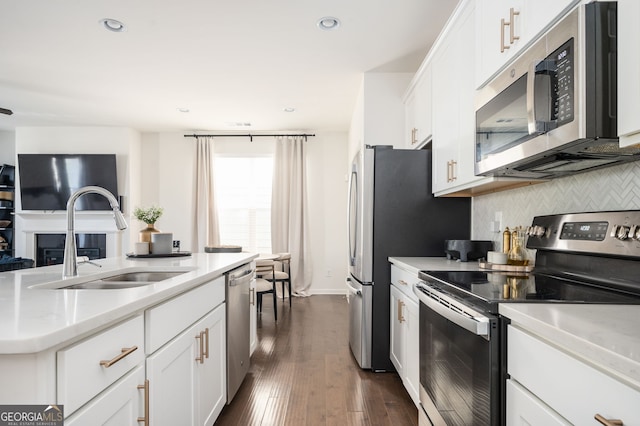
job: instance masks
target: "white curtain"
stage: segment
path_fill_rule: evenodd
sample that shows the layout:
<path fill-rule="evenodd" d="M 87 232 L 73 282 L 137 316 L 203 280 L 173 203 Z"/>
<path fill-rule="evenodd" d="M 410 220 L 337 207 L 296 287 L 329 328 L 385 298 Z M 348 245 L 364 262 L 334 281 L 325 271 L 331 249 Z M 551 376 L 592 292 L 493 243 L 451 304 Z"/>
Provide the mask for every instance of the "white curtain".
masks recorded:
<path fill-rule="evenodd" d="M 277 136 L 276 141 L 273 176 L 271 216 L 271 236 L 273 253 L 280 253 L 287 252 L 291 254 L 290 266 L 291 270 L 292 293 L 298 296 L 308 296 L 312 278 L 311 263 L 308 236 L 308 229 L 304 145 L 303 137 Z"/>
<path fill-rule="evenodd" d="M 219 237 L 219 225 L 215 200 L 214 169 L 214 145 L 213 138 L 207 137 L 197 137 L 196 170 L 195 203 L 195 217 L 193 235 L 194 246 L 193 252 L 203 252 L 205 246 L 216 246 L 220 244 Z"/>

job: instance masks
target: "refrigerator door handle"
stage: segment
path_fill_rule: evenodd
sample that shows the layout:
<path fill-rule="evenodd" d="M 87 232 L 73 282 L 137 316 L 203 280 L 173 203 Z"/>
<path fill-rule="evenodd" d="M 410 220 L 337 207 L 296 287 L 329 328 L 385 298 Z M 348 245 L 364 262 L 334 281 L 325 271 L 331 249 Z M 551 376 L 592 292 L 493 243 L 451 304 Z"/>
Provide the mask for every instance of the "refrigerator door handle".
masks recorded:
<path fill-rule="evenodd" d="M 357 289 L 350 284 L 351 283 L 351 279 L 347 277 L 346 280 L 346 284 L 350 292 L 358 296 L 362 296 L 362 291 L 358 289 Z"/>
<path fill-rule="evenodd" d="M 348 233 L 349 255 L 350 266 L 355 266 L 358 231 L 358 198 L 357 189 L 358 191 L 357 182 L 357 171 L 354 165 L 352 169 L 350 177 L 348 193 L 349 194 L 347 218 L 348 228 Z M 352 224 L 352 218 L 356 218 L 355 219 Z"/>

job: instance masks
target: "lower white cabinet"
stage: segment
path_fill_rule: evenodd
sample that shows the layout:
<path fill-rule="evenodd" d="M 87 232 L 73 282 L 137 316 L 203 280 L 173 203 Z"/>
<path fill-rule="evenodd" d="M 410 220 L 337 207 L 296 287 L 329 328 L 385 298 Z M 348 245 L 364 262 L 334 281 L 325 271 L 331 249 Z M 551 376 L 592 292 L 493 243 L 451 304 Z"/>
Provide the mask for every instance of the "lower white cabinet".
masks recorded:
<path fill-rule="evenodd" d="M 225 327 L 225 305 L 223 304 L 153 354 L 147 358 L 147 377 L 149 381 L 150 420 L 152 425 L 175 425 L 179 424 L 200 425 L 212 425 L 226 402 L 226 350 Z"/>
<path fill-rule="evenodd" d="M 514 421 L 506 424 L 546 425 L 555 424 L 571 424 L 580 425 L 599 424 L 593 419 L 597 415 L 609 420 L 618 419 L 625 425 L 640 425 L 640 392 L 604 372 L 589 365 L 565 351 L 538 338 L 534 335 L 510 325 L 508 329 L 507 344 L 508 357 L 507 366 L 510 377 L 508 382 L 507 407 L 508 419 Z M 562 342 L 556 342 L 561 348 Z"/>
<path fill-rule="evenodd" d="M 403 385 L 418 408 L 419 406 L 419 304 L 416 297 L 412 292 L 412 284 L 418 281 L 418 277 L 393 265 L 391 269 L 392 283 L 390 290 L 390 358 L 403 382 Z"/>
<path fill-rule="evenodd" d="M 69 418 L 65 419 L 64 424 L 70 426 L 103 425 L 112 426 L 131 426 L 144 424 L 142 421 L 145 417 L 145 373 L 144 366 L 140 365 L 97 397 L 84 407 Z"/>

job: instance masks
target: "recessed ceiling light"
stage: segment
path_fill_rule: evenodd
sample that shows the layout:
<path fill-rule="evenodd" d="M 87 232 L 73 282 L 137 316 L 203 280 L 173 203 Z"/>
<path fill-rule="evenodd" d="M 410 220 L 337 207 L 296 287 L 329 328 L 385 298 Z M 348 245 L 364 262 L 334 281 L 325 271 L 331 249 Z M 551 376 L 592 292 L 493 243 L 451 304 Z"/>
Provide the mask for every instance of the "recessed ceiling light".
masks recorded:
<path fill-rule="evenodd" d="M 295 108 L 291 107 L 287 107 L 283 108 L 283 111 L 289 113 L 295 112 L 296 110 Z"/>
<path fill-rule="evenodd" d="M 99 23 L 106 29 L 113 32 L 122 32 L 126 29 L 123 23 L 117 20 L 109 18 L 105 18 L 99 21 Z"/>
<path fill-rule="evenodd" d="M 187 108 L 178 108 L 178 111 L 182 113 L 187 113 L 191 111 Z"/>
<path fill-rule="evenodd" d="M 334 17 L 328 16 L 327 16 L 318 20 L 317 25 L 320 29 L 325 30 L 332 30 L 337 29 L 340 25 L 340 20 Z"/>
<path fill-rule="evenodd" d="M 230 127 L 251 127 L 251 123 L 249 122 L 226 122 L 225 124 Z"/>

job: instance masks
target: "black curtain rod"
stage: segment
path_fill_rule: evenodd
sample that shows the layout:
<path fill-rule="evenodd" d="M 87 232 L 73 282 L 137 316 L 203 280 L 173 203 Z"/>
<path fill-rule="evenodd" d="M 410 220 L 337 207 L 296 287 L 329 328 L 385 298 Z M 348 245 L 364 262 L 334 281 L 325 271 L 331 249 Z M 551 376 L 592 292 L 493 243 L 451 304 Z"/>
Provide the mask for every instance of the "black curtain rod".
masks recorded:
<path fill-rule="evenodd" d="M 308 137 L 315 137 L 315 134 L 193 134 L 189 135 L 184 135 L 184 137 L 191 137 L 195 138 L 202 137 L 249 137 L 252 142 L 254 137 L 270 137 L 287 136 L 291 136 L 304 137 L 306 142 Z"/>

